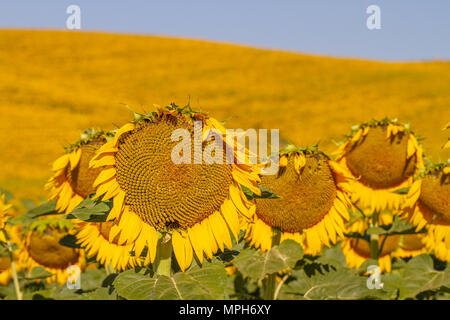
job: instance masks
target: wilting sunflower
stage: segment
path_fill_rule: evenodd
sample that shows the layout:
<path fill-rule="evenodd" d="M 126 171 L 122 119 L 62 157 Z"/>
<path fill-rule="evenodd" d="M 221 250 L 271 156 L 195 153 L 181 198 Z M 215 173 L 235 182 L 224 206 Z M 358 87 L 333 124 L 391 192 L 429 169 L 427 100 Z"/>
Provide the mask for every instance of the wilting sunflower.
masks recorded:
<path fill-rule="evenodd" d="M 328 158 L 325 154 L 314 147 L 300 149 L 291 145 L 280 152 L 279 165 L 279 172 L 275 175 L 264 175 L 261 179 L 261 186 L 273 192 L 281 198 L 275 199 L 255 199 L 254 213 L 252 221 L 248 224 L 245 239 L 251 245 L 264 251 L 269 250 L 272 246 L 272 238 L 275 232 L 281 232 L 280 241 L 291 239 L 303 245 L 306 253 L 315 255 L 319 253 L 323 245 L 330 246 L 331 243 L 335 243 L 339 237 L 343 237 L 344 223 L 349 218 L 348 209 L 351 203 L 344 192 L 346 180 L 339 166 Z"/>
<path fill-rule="evenodd" d="M 417 230 L 421 230 L 425 227 L 428 230 L 424 240 L 428 250 L 433 250 L 436 256 L 440 259 L 446 261 L 450 261 L 450 169 L 450 165 L 444 163 L 440 163 L 429 167 L 424 173 L 421 179 L 416 180 L 411 187 L 407 196 L 407 200 L 404 205 L 404 209 L 410 220 Z"/>
<path fill-rule="evenodd" d="M 95 256 L 97 261 L 106 266 L 111 264 L 114 269 L 121 271 L 135 267 L 140 264 L 138 258 L 130 254 L 133 250 L 133 244 L 118 244 L 118 237 L 117 237 L 111 241 L 109 236 L 111 228 L 114 224 L 113 220 L 101 223 L 79 222 L 76 228 L 78 231 L 76 236 L 79 240 L 77 241 L 86 251 L 89 257 Z"/>
<path fill-rule="evenodd" d="M 101 172 L 93 185 L 97 187 L 97 196 L 103 195 L 103 200 L 113 198 L 113 207 L 108 216 L 108 221 L 116 220 L 109 233 L 109 240 L 117 239 L 117 244 L 133 244 L 135 256 L 141 257 L 144 247 L 148 248 L 145 262 L 154 262 L 157 251 L 159 234 L 164 234 L 164 239 L 159 243 L 169 246 L 171 238 L 174 253 L 180 267 L 183 271 L 191 265 L 194 253 L 201 264 L 204 253 L 208 259 L 219 249 L 231 248 L 232 244 L 229 229 L 237 240 L 240 229 L 238 215 L 250 216 L 241 184 L 259 195 L 261 190 L 256 186 L 259 180 L 258 173 L 254 166 L 236 164 L 236 151 L 224 143 L 225 138 L 215 140 L 215 146 L 222 146 L 224 150 L 231 150 L 231 157 L 234 163 L 227 163 L 225 152 L 215 151 L 210 153 L 224 162 L 207 164 L 203 158 L 201 162 L 195 163 L 204 151 L 211 150 L 212 141 L 206 137 L 213 129 L 225 136 L 225 128 L 216 120 L 203 113 L 193 112 L 189 106 L 182 108 L 173 104 L 146 115 L 135 114 L 135 121 L 124 125 L 116 133 L 114 138 L 99 149 L 91 164 L 93 168 L 101 168 Z M 176 130 L 187 133 L 187 140 L 173 141 L 172 136 Z M 187 158 L 192 163 L 175 163 L 172 159 L 173 153 Z M 194 121 L 203 128 L 196 131 Z M 183 146 L 182 152 L 178 147 Z"/>
<path fill-rule="evenodd" d="M 365 232 L 369 226 L 365 218 L 354 222 L 347 229 L 347 233 L 358 233 L 362 237 L 347 237 L 342 243 L 342 251 L 345 256 L 347 265 L 351 268 L 358 268 L 367 260 L 371 258 L 370 238 Z M 379 255 L 378 262 L 381 272 L 385 271 L 390 272 L 391 270 L 391 256 L 397 249 L 400 242 L 400 235 L 393 235 L 389 236 L 381 235 L 378 240 L 378 248 L 382 247 Z M 379 216 L 379 226 L 391 225 L 393 220 L 392 215 L 381 213 Z"/>
<path fill-rule="evenodd" d="M 96 152 L 107 140 L 113 134 L 88 128 L 81 136 L 80 140 L 66 148 L 66 153 L 54 162 L 52 168 L 54 174 L 49 180 L 46 185 L 46 189 L 50 190 L 50 200 L 56 199 L 56 209 L 60 212 L 65 212 L 69 213 L 83 200 L 95 191 L 92 185 L 101 169 L 95 169 L 89 168 L 89 162 Z"/>
<path fill-rule="evenodd" d="M 406 234 L 401 236 L 398 248 L 393 252 L 392 257 L 406 258 L 413 257 L 428 252 L 425 243 L 425 234 Z"/>
<path fill-rule="evenodd" d="M 418 175 L 420 169 L 424 167 L 423 162 L 422 149 L 419 145 L 415 136 L 409 129 L 408 125 L 397 124 L 395 120 L 386 119 L 381 121 L 372 121 L 356 127 L 346 142 L 337 150 L 337 160 L 343 167 L 348 176 L 352 176 L 350 187 L 352 201 L 361 207 L 380 212 L 387 209 L 398 210 L 406 198 L 402 191 L 413 183 L 414 176 Z"/>
<path fill-rule="evenodd" d="M 83 250 L 63 246 L 59 242 L 64 236 L 68 235 L 72 227 L 71 222 L 61 219 L 44 219 L 33 222 L 26 233 L 23 246 L 20 251 L 20 262 L 29 273 L 35 267 L 41 267 L 54 275 L 45 279 L 48 283 L 55 282 L 61 285 L 65 283 L 70 275 L 66 270 L 71 265 L 78 266 L 82 271 L 85 265 L 85 258 Z"/>

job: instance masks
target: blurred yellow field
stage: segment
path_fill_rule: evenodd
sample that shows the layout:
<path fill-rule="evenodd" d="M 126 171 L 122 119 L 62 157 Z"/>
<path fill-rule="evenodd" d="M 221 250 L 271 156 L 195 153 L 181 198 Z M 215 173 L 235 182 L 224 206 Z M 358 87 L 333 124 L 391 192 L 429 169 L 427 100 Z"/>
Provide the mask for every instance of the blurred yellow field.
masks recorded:
<path fill-rule="evenodd" d="M 416 133 L 424 138 L 424 152 L 434 160 L 445 159 L 450 155 L 449 151 L 442 151 L 441 147 L 447 140 L 448 133 L 440 130 L 450 120 L 450 62 L 388 63 L 346 59 L 338 59 L 201 41 L 144 36 L 69 32 L 1 30 L 0 38 L 0 186 L 14 194 L 16 199 L 46 197 L 43 185 L 51 174 L 50 165 L 63 151 L 63 146 L 79 138 L 79 133 L 89 126 L 110 129 L 120 126 L 132 116 L 123 105 L 128 105 L 137 111 L 151 111 L 153 103 L 165 105 L 173 101 L 182 106 L 190 100 L 193 107 L 208 112 L 218 119 L 230 119 L 226 125 L 233 128 L 279 128 L 282 139 L 301 146 L 318 143 L 327 151 L 335 150 L 333 140 L 338 140 L 349 131 L 351 125 L 374 118 L 395 117 L 404 122 L 409 122 Z"/>

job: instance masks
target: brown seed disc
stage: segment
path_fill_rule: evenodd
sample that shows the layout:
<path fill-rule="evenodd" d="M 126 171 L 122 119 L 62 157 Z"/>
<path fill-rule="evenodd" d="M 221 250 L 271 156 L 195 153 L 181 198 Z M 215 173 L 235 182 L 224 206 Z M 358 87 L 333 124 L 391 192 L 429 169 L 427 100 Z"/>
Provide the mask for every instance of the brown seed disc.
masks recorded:
<path fill-rule="evenodd" d="M 94 193 L 95 191 L 93 184 L 99 173 L 101 172 L 102 168 L 89 168 L 89 163 L 95 153 L 107 140 L 100 138 L 92 141 L 87 144 L 81 146 L 81 155 L 80 160 L 78 166 L 74 170 L 70 170 L 70 165 L 66 170 L 66 174 L 67 178 L 73 189 L 77 194 L 84 198 L 88 197 L 89 195 Z"/>
<path fill-rule="evenodd" d="M 388 139 L 386 136 L 386 126 L 382 127 L 371 127 L 368 134 L 350 150 L 346 156 L 347 165 L 352 173 L 355 177 L 360 177 L 360 181 L 367 186 L 377 189 L 381 189 L 393 187 L 400 184 L 414 174 L 416 157 L 415 155 L 407 160 L 407 151 L 408 137 L 406 134 L 400 133 Z"/>
<path fill-rule="evenodd" d="M 428 209 L 432 211 L 435 216 L 434 222 L 441 224 L 450 224 L 450 175 L 444 175 L 440 173 L 437 175 L 431 174 L 426 176 L 422 181 L 421 192 L 419 199 L 419 203 L 423 205 Z M 428 220 L 434 217 L 426 217 Z"/>
<path fill-rule="evenodd" d="M 419 235 L 411 234 L 406 234 L 408 235 L 403 235 L 402 246 L 401 246 L 403 249 L 412 251 L 414 250 L 418 250 L 422 249 L 425 245 L 422 243 L 421 238 Z"/>
<path fill-rule="evenodd" d="M 350 241 L 352 247 L 355 252 L 361 256 L 366 258 L 370 258 L 370 247 L 369 242 L 363 239 L 353 238 Z M 382 251 L 380 257 L 391 253 L 397 249 L 400 239 L 400 235 L 395 235 L 391 236 L 388 236 L 384 243 Z M 378 243 L 379 248 L 383 241 L 386 236 L 380 236 Z"/>
<path fill-rule="evenodd" d="M 75 264 L 78 260 L 79 254 L 76 250 L 59 244 L 59 241 L 68 233 L 58 229 L 52 228 L 48 228 L 44 233 L 37 231 L 33 231 L 30 238 L 30 242 L 28 247 L 28 251 L 31 257 L 42 266 L 59 269 L 64 269 L 71 265 Z"/>
<path fill-rule="evenodd" d="M 337 190 L 333 173 L 325 158 L 318 154 L 316 155 L 308 155 L 306 158 L 306 164 L 300 172 L 299 176 L 294 169 L 294 161 L 292 156 L 289 158 L 287 166 L 281 170 L 279 175 L 268 175 L 262 176 L 262 186 L 272 191 L 281 197 L 280 199 L 256 199 L 256 212 L 258 217 L 268 225 L 279 228 L 285 232 L 295 233 L 313 226 L 320 221 L 329 212 L 333 205 L 337 194 Z"/>
<path fill-rule="evenodd" d="M 164 115 L 158 120 L 141 122 L 134 130 L 122 137 L 119 141 L 119 151 L 115 154 L 116 160 L 117 180 L 121 188 L 126 194 L 125 203 L 145 222 L 159 230 L 167 230 L 180 227 L 185 228 L 190 227 L 204 219 L 219 209 L 229 193 L 229 187 L 232 182 L 232 166 L 227 164 L 224 151 L 223 164 L 193 164 L 194 154 L 193 122 L 190 118 L 180 115 Z M 187 129 L 191 135 L 191 158 L 192 164 L 175 164 L 171 159 L 172 149 L 182 141 L 171 141 L 171 136 L 175 129 Z M 202 144 L 204 149 L 206 144 Z"/>

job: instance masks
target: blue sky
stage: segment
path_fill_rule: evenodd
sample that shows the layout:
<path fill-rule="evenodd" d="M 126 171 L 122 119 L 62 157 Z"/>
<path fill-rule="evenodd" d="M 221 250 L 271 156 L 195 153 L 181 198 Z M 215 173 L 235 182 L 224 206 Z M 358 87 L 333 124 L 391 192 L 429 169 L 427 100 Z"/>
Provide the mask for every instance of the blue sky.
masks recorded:
<path fill-rule="evenodd" d="M 81 7 L 81 30 L 88 30 L 129 33 L 152 34 L 211 40 L 241 44 L 259 47 L 281 49 L 314 54 L 399 61 L 443 59 L 450 60 L 450 0 L 314 0 L 307 1 L 295 0 L 163 0 L 158 1 L 130 0 L 126 1 L 102 0 L 38 0 L 1 0 L 0 5 L 0 28 L 65 29 L 67 16 L 66 8 L 73 3 Z M 369 30 L 366 26 L 367 13 L 366 8 L 373 3 L 381 8 L 381 30 Z"/>

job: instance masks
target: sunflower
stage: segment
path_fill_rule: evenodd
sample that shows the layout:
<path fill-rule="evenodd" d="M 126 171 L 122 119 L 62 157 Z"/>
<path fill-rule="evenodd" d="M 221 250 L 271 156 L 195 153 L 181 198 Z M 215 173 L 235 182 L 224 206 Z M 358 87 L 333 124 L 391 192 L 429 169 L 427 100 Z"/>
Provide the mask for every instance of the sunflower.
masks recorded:
<path fill-rule="evenodd" d="M 222 163 L 207 164 L 204 159 L 200 162 L 195 163 L 201 153 L 211 149 L 212 141 L 205 140 L 213 130 L 226 136 L 225 128 L 216 120 L 203 113 L 193 111 L 189 106 L 179 107 L 173 104 L 146 115 L 136 114 L 134 122 L 125 124 L 116 133 L 113 139 L 100 148 L 91 162 L 92 168 L 102 168 L 100 173 L 94 184 L 97 189 L 96 197 L 103 196 L 103 200 L 113 199 L 113 207 L 108 216 L 108 221 L 115 221 L 109 232 L 110 242 L 115 238 L 117 245 L 132 244 L 134 253 L 138 257 L 142 256 L 143 250 L 147 246 L 144 263 L 154 262 L 159 247 L 172 248 L 180 269 L 184 270 L 190 266 L 194 253 L 201 264 L 205 255 L 209 259 L 219 249 L 223 251 L 225 246 L 231 249 L 232 245 L 229 229 L 237 240 L 240 230 L 239 215 L 250 216 L 249 207 L 241 185 L 260 195 L 258 172 L 255 167 L 247 164 L 236 164 L 237 151 L 219 139 L 215 145 L 231 151 L 235 162 L 229 163 L 220 153 L 214 154 L 222 159 Z M 176 164 L 172 159 L 172 154 L 181 144 L 185 149 L 177 153 L 194 160 L 194 164 L 182 162 Z M 173 141 L 172 136 L 175 130 L 186 132 L 189 139 L 188 143 Z M 202 126 L 202 130 L 196 128 L 196 124 Z"/>
<path fill-rule="evenodd" d="M 0 285 L 6 286 L 12 278 L 13 274 L 13 270 L 11 262 L 10 254 L 6 248 L 0 245 Z M 7 225 L 4 229 L 7 233 L 9 237 L 10 242 L 16 245 L 20 248 L 22 244 L 21 237 L 21 232 L 22 228 L 21 225 L 15 225 L 13 226 Z M 19 262 L 19 256 L 18 251 L 14 251 L 13 255 L 14 263 L 14 268 L 16 272 L 22 271 L 22 266 Z M 3 241 L 2 238 L 6 241 L 3 232 L 0 232 L 0 241 Z"/>
<path fill-rule="evenodd" d="M 36 221 L 31 224 L 25 236 L 23 247 L 21 247 L 19 261 L 29 273 L 34 267 L 41 267 L 54 275 L 45 279 L 48 283 L 55 282 L 61 285 L 65 283 L 70 275 L 67 272 L 67 268 L 73 265 L 78 266 L 82 271 L 85 265 L 85 260 L 84 253 L 81 249 L 76 249 L 64 246 L 59 243 L 62 238 L 67 235 L 72 228 L 71 222 L 61 219 L 56 218 L 54 219 L 45 219 Z"/>
<path fill-rule="evenodd" d="M 119 271 L 125 270 L 129 268 L 133 268 L 139 265 L 139 260 L 134 256 L 129 253 L 133 251 L 133 244 L 118 244 L 118 237 L 110 241 L 109 235 L 111 228 L 114 224 L 113 220 L 99 223 L 81 222 L 76 226 L 78 242 L 86 251 L 89 257 L 95 256 L 97 261 L 106 266 L 111 264 L 113 268 Z"/>
<path fill-rule="evenodd" d="M 89 168 L 89 162 L 95 153 L 107 140 L 111 134 L 106 132 L 87 129 L 81 136 L 80 140 L 66 148 L 66 153 L 54 162 L 52 168 L 54 174 L 49 180 L 46 185 L 46 189 L 50 191 L 50 200 L 56 199 L 56 209 L 60 212 L 70 213 L 79 203 L 95 191 L 92 185 L 101 169 L 95 169 Z"/>
<path fill-rule="evenodd" d="M 425 226 L 427 229 L 427 233 L 424 240 L 428 250 L 433 250 L 436 256 L 440 259 L 446 261 L 450 261 L 450 167 L 449 163 L 439 163 L 441 164 L 432 165 L 425 171 L 421 179 L 416 180 L 410 189 L 404 207 L 405 214 L 409 217 L 411 223 L 415 226 L 417 231 L 422 230 Z"/>
<path fill-rule="evenodd" d="M 424 166 L 423 161 L 422 150 L 414 134 L 409 130 L 409 126 L 399 124 L 394 120 L 385 119 L 381 121 L 372 121 L 356 127 L 345 143 L 341 145 L 337 151 L 337 161 L 341 164 L 348 176 L 352 177 L 350 185 L 351 201 L 363 208 L 367 207 L 374 211 L 380 212 L 387 209 L 392 210 L 398 210 L 406 198 L 402 191 L 413 183 L 414 178 Z"/>
<path fill-rule="evenodd" d="M 345 193 L 346 179 L 338 165 L 332 161 L 316 147 L 312 147 L 300 149 L 291 145 L 280 152 L 279 161 L 279 172 L 275 175 L 266 175 L 261 177 L 261 185 L 278 195 L 279 199 L 255 199 L 254 213 L 252 221 L 248 224 L 245 239 L 250 245 L 265 251 L 269 250 L 272 246 L 272 239 L 275 233 L 280 233 L 280 242 L 286 239 L 291 239 L 298 242 L 304 246 L 305 252 L 314 255 L 320 253 L 323 244 L 329 247 L 331 243 L 335 243 L 339 237 L 343 237 L 344 223 L 349 218 L 348 209 L 350 202 Z"/>
<path fill-rule="evenodd" d="M 365 261 L 370 259 L 371 255 L 371 250 L 368 236 L 365 233 L 369 226 L 366 219 L 361 219 L 352 223 L 347 229 L 347 233 L 356 233 L 360 235 L 360 237 L 347 237 L 342 243 L 342 251 L 345 257 L 347 265 L 351 268 L 359 268 Z M 391 270 L 391 256 L 398 248 L 400 241 L 400 235 L 389 235 L 391 236 L 381 235 L 378 240 L 378 248 L 382 248 L 378 258 L 378 262 L 381 272 L 385 271 L 390 272 Z M 379 226 L 386 226 L 392 224 L 393 220 L 392 215 L 384 213 L 379 214 Z"/>
<path fill-rule="evenodd" d="M 425 241 L 425 234 L 405 234 L 400 237 L 399 247 L 393 252 L 392 257 L 406 258 L 413 257 L 427 252 Z"/>

